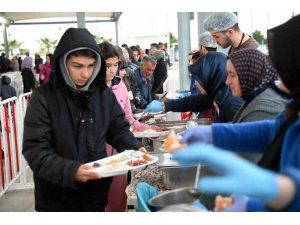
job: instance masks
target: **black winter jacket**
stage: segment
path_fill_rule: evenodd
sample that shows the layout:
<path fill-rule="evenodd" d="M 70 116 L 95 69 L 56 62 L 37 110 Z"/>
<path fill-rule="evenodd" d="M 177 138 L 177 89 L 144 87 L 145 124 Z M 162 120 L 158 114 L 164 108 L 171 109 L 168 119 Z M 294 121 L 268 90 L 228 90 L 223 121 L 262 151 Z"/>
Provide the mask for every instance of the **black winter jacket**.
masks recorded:
<path fill-rule="evenodd" d="M 51 76 L 49 82 L 34 90 L 26 114 L 24 124 L 23 153 L 34 173 L 36 210 L 41 211 L 103 211 L 107 202 L 108 191 L 112 178 L 103 178 L 99 180 L 82 183 L 73 180 L 80 165 L 92 161 L 106 157 L 105 143 L 107 142 L 120 151 L 127 149 L 139 149 L 142 145 L 129 130 L 129 125 L 122 110 L 113 93 L 105 86 L 105 73 L 106 65 L 98 46 L 86 29 L 69 28 L 65 33 L 59 43 L 54 54 L 54 71 Z M 97 76 L 90 86 L 88 91 L 80 91 L 73 89 L 65 83 L 58 65 L 59 56 L 79 47 L 89 47 L 101 55 L 102 66 Z"/>

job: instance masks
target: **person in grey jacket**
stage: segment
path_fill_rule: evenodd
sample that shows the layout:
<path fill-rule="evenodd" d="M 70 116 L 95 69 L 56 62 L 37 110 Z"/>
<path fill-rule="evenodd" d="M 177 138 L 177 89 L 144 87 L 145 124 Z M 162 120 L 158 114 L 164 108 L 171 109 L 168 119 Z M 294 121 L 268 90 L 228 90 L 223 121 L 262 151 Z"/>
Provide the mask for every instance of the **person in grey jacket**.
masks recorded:
<path fill-rule="evenodd" d="M 48 82 L 33 91 L 24 122 L 23 153 L 33 172 L 35 188 L 35 210 L 40 211 L 104 211 L 112 178 L 101 178 L 99 174 L 95 173 L 92 166 L 85 164 L 106 157 L 106 141 L 120 152 L 129 149 L 145 151 L 142 144 L 137 140 L 129 130 L 130 125 L 125 118 L 124 112 L 116 99 L 114 94 L 106 85 L 106 64 L 99 47 L 88 30 L 80 28 L 69 28 L 63 35 L 58 44 L 53 56 L 53 71 Z"/>
<path fill-rule="evenodd" d="M 227 67 L 228 75 L 225 83 L 230 87 L 233 95 L 241 97 L 245 101 L 243 105 L 234 117 L 232 122 L 241 122 L 254 121 L 268 119 L 273 119 L 277 116 L 279 112 L 283 110 L 288 102 L 288 97 L 276 86 L 275 82 L 278 78 L 278 74 L 275 68 L 270 64 L 266 55 L 256 49 L 242 49 L 228 56 Z"/>
<path fill-rule="evenodd" d="M 243 49 L 228 55 L 227 66 L 228 77 L 227 75 L 226 83 L 231 89 L 233 96 L 241 97 L 245 102 L 235 115 L 232 122 L 235 123 L 273 119 L 278 116 L 279 112 L 283 110 L 288 103 L 288 96 L 276 86 L 275 82 L 278 78 L 278 74 L 275 68 L 270 63 L 266 55 L 256 49 Z M 261 154 L 239 153 L 239 155 L 255 163 L 257 163 L 261 158 Z"/>

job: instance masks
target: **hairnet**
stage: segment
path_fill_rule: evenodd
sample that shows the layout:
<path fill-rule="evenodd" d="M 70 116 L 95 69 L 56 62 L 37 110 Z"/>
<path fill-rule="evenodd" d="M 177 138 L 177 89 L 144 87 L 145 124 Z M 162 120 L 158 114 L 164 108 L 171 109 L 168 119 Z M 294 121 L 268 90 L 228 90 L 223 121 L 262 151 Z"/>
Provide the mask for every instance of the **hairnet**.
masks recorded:
<path fill-rule="evenodd" d="M 234 26 L 238 21 L 237 17 L 234 13 L 230 12 L 216 12 L 212 14 L 207 18 L 206 18 L 204 22 L 204 29 L 210 32 L 218 32 L 227 30 L 229 28 Z"/>
<path fill-rule="evenodd" d="M 200 36 L 199 40 L 199 44 L 205 47 L 217 48 L 217 44 L 213 42 L 213 38 L 210 32 L 203 32 L 205 33 L 201 33 Z"/>

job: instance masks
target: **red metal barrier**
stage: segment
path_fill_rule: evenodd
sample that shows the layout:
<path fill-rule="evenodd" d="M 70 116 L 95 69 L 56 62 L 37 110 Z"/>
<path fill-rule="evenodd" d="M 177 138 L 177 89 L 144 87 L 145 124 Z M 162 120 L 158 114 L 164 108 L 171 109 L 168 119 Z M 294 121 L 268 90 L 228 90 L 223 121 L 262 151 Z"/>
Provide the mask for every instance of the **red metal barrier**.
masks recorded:
<path fill-rule="evenodd" d="M 8 116 L 8 109 L 7 105 L 3 105 L 5 122 L 5 128 L 6 132 L 3 133 L 7 136 L 6 137 L 8 149 L 8 154 L 9 166 L 9 170 L 10 180 L 14 179 L 13 178 L 12 163 L 11 147 L 10 142 L 10 138 L 9 133 L 10 135 L 10 129 L 8 121 L 9 117 Z"/>

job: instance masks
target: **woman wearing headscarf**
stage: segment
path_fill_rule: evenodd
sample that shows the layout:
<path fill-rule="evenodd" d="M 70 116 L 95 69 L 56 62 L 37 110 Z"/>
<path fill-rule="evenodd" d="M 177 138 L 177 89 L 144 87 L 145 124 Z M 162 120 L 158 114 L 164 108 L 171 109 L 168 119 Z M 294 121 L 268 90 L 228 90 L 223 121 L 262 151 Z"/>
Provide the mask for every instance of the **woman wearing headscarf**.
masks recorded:
<path fill-rule="evenodd" d="M 184 112 L 190 111 L 197 112 L 202 112 L 214 108 L 214 102 L 218 105 L 219 113 L 215 117 L 217 122 L 228 122 L 232 121 L 233 117 L 244 101 L 241 98 L 232 96 L 232 94 L 229 88 L 225 83 L 227 75 L 226 66 L 227 59 L 224 54 L 217 52 L 209 52 L 202 56 L 193 64 L 189 66 L 189 70 L 192 75 L 206 91 L 207 95 L 197 94 L 199 95 L 193 95 L 180 99 L 167 101 L 163 106 L 161 102 L 155 100 L 150 103 L 145 111 L 153 112 L 165 110 L 163 111 Z"/>
<path fill-rule="evenodd" d="M 207 165 L 211 166 L 218 170 L 222 170 L 222 175 L 215 178 L 210 177 L 201 179 L 198 186 L 202 193 L 214 193 L 247 195 L 248 196 L 236 197 L 233 205 L 226 210 L 231 211 L 300 211 L 300 156 L 299 152 L 300 140 L 300 63 L 300 44 L 298 40 L 300 33 L 300 14 L 285 23 L 268 31 L 268 40 L 269 54 L 274 66 L 278 72 L 281 80 L 279 87 L 293 98 L 286 107 L 284 111 L 280 113 L 276 119 L 236 124 L 215 124 L 211 127 L 205 127 L 201 126 L 192 128 L 194 132 L 184 136 L 182 140 L 190 143 L 200 141 L 208 143 L 213 143 L 214 146 L 206 144 L 197 144 L 191 145 L 187 148 L 174 154 L 173 159 L 186 164 L 203 162 Z M 259 164 L 263 169 L 243 160 L 238 157 L 215 147 L 220 147 L 224 149 L 233 151 L 258 152 L 265 153 Z"/>
<path fill-rule="evenodd" d="M 288 101 L 288 96 L 276 86 L 275 82 L 278 78 L 278 74 L 275 68 L 270 64 L 266 55 L 255 49 L 244 49 L 228 55 L 227 67 L 228 77 L 227 75 L 226 83 L 230 88 L 234 96 L 238 96 L 244 99 L 245 103 L 240 109 L 234 117 L 232 122 L 240 122 L 253 121 L 267 119 L 272 119 L 276 117 L 281 110 L 282 112 Z"/>

